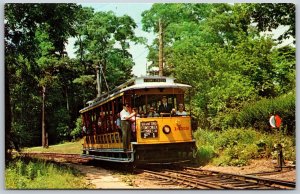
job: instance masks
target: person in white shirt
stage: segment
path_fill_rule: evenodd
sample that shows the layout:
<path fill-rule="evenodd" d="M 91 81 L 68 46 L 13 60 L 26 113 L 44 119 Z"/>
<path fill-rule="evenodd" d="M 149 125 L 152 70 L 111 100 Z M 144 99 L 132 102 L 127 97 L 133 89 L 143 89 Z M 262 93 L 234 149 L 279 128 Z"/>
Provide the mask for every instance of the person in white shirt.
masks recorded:
<path fill-rule="evenodd" d="M 176 115 L 183 116 L 187 116 L 187 112 L 185 111 L 184 110 L 184 105 L 180 103 L 178 106 L 178 112 L 177 110 Z"/>
<path fill-rule="evenodd" d="M 131 136 L 131 127 L 130 118 L 134 116 L 135 114 L 136 113 L 130 114 L 129 109 L 130 106 L 127 104 L 126 103 L 123 107 L 123 109 L 120 113 L 121 123 L 122 137 L 123 147 L 124 151 L 126 151 L 130 148 L 129 147 Z"/>

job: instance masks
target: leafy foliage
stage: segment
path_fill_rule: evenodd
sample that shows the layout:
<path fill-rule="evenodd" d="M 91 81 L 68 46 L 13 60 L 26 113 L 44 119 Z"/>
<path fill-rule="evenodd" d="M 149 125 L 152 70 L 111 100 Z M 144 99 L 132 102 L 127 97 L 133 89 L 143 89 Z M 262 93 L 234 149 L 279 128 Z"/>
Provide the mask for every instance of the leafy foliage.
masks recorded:
<path fill-rule="evenodd" d="M 286 131 L 280 130 L 275 132 L 269 131 L 268 133 L 255 131 L 254 129 L 248 128 L 232 128 L 227 130 L 219 131 L 214 131 L 204 130 L 199 128 L 194 134 L 197 144 L 198 149 L 197 152 L 197 157 L 200 163 L 205 164 L 210 162 L 216 165 L 225 166 L 229 165 L 236 166 L 243 166 L 248 164 L 251 159 L 255 159 L 263 157 L 271 158 L 276 159 L 278 156 L 278 150 L 275 146 L 280 143 L 283 147 L 283 151 L 285 160 L 296 160 L 295 151 L 295 137 L 292 135 L 287 135 Z"/>
<path fill-rule="evenodd" d="M 164 32 L 164 66 L 166 76 L 174 76 L 178 81 L 191 85 L 191 110 L 202 128 L 222 130 L 232 127 L 254 127 L 258 129 L 269 129 L 266 125 L 270 113 L 278 110 L 283 119 L 284 127 L 288 134 L 295 134 L 295 66 L 295 47 L 291 46 L 280 47 L 277 41 L 266 35 L 262 35 L 262 31 L 273 29 L 281 25 L 289 25 L 289 29 L 278 40 L 295 36 L 295 4 L 215 4 L 165 3 L 163 4 L 153 4 L 152 8 L 142 14 L 143 29 L 150 32 L 158 33 L 158 20 L 162 19 Z M 145 43 L 144 39 L 135 35 L 134 31 L 138 25 L 128 15 L 118 16 L 111 12 L 97 12 L 91 8 L 84 8 L 76 4 L 5 4 L 5 65 L 6 141 L 6 148 L 40 145 L 42 105 L 42 89 L 46 88 L 45 108 L 46 116 L 45 123 L 50 145 L 79 136 L 81 129 L 78 110 L 88 101 L 96 96 L 96 76 L 97 68 L 101 63 L 109 88 L 102 86 L 102 91 L 109 90 L 127 80 L 131 73 L 134 62 L 129 51 L 131 43 Z M 219 147 L 225 155 L 220 160 L 237 165 L 244 165 L 249 158 L 258 157 L 262 149 L 270 156 L 272 148 L 272 139 L 262 138 L 260 143 L 248 144 L 257 134 L 248 130 L 248 135 L 232 132 L 237 136 L 218 139 L 219 145 L 214 135 L 219 136 L 218 131 L 213 135 L 204 133 L 203 142 L 198 143 L 201 148 L 198 154 L 207 161 L 220 153 Z M 65 47 L 69 37 L 76 37 L 76 59 L 68 58 Z M 153 62 L 151 66 L 157 66 L 158 41 L 156 38 L 149 47 L 148 59 Z M 289 146 L 294 144 L 287 140 L 285 144 Z M 261 148 L 263 144 L 268 148 Z M 292 158 L 292 151 L 288 157 Z"/>
<path fill-rule="evenodd" d="M 78 110 L 84 106 L 87 101 L 95 97 L 96 75 L 96 65 L 102 63 L 108 84 L 111 88 L 124 82 L 130 77 L 133 64 L 132 56 L 127 52 L 130 47 L 129 41 L 136 43 L 143 42 L 142 38 L 135 36 L 134 31 L 136 25 L 133 19 L 126 15 L 117 17 L 113 12 L 95 12 L 90 8 L 84 8 L 76 4 L 5 4 L 5 48 L 6 80 L 6 117 L 13 120 L 9 121 L 6 128 L 6 149 L 19 147 L 40 145 L 42 123 L 44 122 L 49 139 L 49 143 L 52 144 L 71 139 L 71 132 L 75 127 L 75 121 L 79 115 Z M 69 37 L 76 37 L 78 41 L 76 43 L 78 59 L 69 59 L 65 49 Z M 45 88 L 45 109 L 42 109 L 43 98 L 42 97 Z M 40 120 L 43 110 L 45 114 L 45 121 Z M 116 44 L 122 45 L 120 49 Z"/>
<path fill-rule="evenodd" d="M 296 10 L 296 5 L 292 3 L 264 3 L 260 4 L 251 4 L 248 8 L 252 17 L 255 23 L 256 22 L 257 22 L 257 26 L 260 31 L 266 31 L 266 30 L 270 31 L 273 29 L 275 29 L 281 25 L 284 25 L 289 26 L 288 30 L 278 37 L 278 40 L 281 41 L 284 39 L 291 37 L 295 38 L 295 24 L 296 14 L 295 16 Z"/>
<path fill-rule="evenodd" d="M 85 189 L 89 187 L 83 180 L 82 176 L 77 172 L 65 166 L 59 166 L 51 163 L 47 163 L 42 161 L 32 160 L 22 158 L 20 159 L 15 159 L 15 161 L 11 162 L 5 172 L 6 181 L 5 183 L 6 189 Z"/>
<path fill-rule="evenodd" d="M 265 98 L 273 98 L 295 89 L 295 62 L 294 47 L 289 46 L 283 47 L 276 47 L 279 43 L 260 33 L 262 29 L 250 22 L 256 19 L 256 14 L 262 15 L 264 19 L 283 25 L 294 25 L 292 17 L 293 13 L 288 13 L 287 10 L 292 9 L 293 4 L 236 4 L 232 5 L 226 4 L 154 4 L 151 9 L 143 12 L 143 26 L 146 31 L 158 32 L 157 25 L 158 17 L 164 21 L 164 33 L 165 75 L 174 76 L 180 82 L 190 84 L 193 88 L 191 92 L 193 112 L 198 118 L 201 128 L 222 129 L 237 125 L 236 116 L 245 104 Z M 152 61 L 152 66 L 157 66 L 157 40 L 154 40 L 149 52 L 148 59 Z M 273 15 L 282 7 L 279 17 L 283 19 L 276 19 Z M 270 11 L 266 13 L 255 11 L 266 8 Z M 285 23 L 284 18 L 290 21 Z"/>
<path fill-rule="evenodd" d="M 78 117 L 76 121 L 75 128 L 71 131 L 70 135 L 74 138 L 72 139 L 75 139 L 81 136 L 82 134 L 82 125 L 83 127 L 82 118 L 80 117 L 79 118 Z"/>
<path fill-rule="evenodd" d="M 246 105 L 237 116 L 238 120 L 240 126 L 246 126 L 251 127 L 262 130 L 269 130 L 270 128 L 269 119 L 271 115 L 278 114 L 282 119 L 282 126 L 287 132 L 291 134 L 295 133 L 295 109 L 296 111 L 295 104 L 296 97 L 294 91 L 289 93 L 273 99 L 263 99 L 255 103 L 251 103 Z"/>

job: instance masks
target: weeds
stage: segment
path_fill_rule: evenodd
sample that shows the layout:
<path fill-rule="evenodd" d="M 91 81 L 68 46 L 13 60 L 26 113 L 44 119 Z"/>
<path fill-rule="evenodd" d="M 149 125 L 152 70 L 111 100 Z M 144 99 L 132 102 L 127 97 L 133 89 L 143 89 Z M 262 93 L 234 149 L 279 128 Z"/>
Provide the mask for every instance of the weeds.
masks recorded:
<path fill-rule="evenodd" d="M 264 157 L 276 159 L 278 154 L 277 150 L 274 146 L 280 143 L 283 147 L 284 158 L 287 160 L 296 160 L 295 143 L 295 137 L 287 135 L 285 131 L 279 130 L 275 132 L 269 133 L 258 132 L 258 131 L 251 129 L 238 128 L 234 128 L 222 131 L 213 131 L 198 129 L 194 134 L 197 144 L 198 149 L 197 152 L 197 157 L 200 164 L 205 164 L 210 162 L 216 165 L 223 166 L 229 165 L 236 166 L 243 166 L 248 164 L 251 159 L 255 159 Z"/>
<path fill-rule="evenodd" d="M 72 169 L 65 166 L 38 160 L 32 160 L 24 158 L 18 158 L 11 162 L 7 167 L 5 171 L 5 181 L 6 189 L 83 189 L 88 188 L 85 182 L 83 177 L 76 171 Z"/>

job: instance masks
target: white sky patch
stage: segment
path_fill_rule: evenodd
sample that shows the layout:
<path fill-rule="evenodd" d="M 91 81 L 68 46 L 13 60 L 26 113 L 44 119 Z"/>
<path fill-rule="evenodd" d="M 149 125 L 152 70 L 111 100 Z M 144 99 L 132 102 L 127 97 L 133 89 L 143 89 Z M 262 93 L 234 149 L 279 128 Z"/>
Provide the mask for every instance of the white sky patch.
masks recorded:
<path fill-rule="evenodd" d="M 66 46 L 66 50 L 68 54 L 69 57 L 72 58 L 76 58 L 75 52 L 75 48 L 74 43 L 75 45 L 76 38 L 72 37 L 70 38 L 68 38 L 68 42 Z"/>
<path fill-rule="evenodd" d="M 274 39 L 276 39 L 285 32 L 289 29 L 289 26 L 285 26 L 281 25 L 279 26 L 277 27 L 279 28 L 274 29 L 271 31 L 261 32 L 260 34 L 261 36 L 265 35 L 269 35 L 270 36 Z M 279 44 L 276 46 L 274 47 L 281 47 L 289 45 L 294 46 L 295 46 L 293 42 L 295 38 L 291 37 L 287 39 L 284 39 L 281 44 Z"/>

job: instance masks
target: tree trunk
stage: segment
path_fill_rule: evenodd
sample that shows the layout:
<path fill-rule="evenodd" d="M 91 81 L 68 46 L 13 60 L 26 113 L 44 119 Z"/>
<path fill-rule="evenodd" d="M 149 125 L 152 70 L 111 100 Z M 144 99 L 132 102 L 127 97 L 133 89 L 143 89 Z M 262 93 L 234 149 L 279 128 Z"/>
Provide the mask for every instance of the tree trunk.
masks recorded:
<path fill-rule="evenodd" d="M 46 86 L 42 86 L 42 145 L 45 149 L 46 148 L 48 147 L 48 137 L 45 127 L 45 98 Z"/>
<path fill-rule="evenodd" d="M 101 95 L 101 79 L 100 70 L 100 65 L 98 66 L 97 64 L 96 67 L 96 77 L 97 81 L 96 79 L 97 87 L 97 97 L 100 97 Z"/>
<path fill-rule="evenodd" d="M 11 156 L 10 152 L 9 154 L 10 145 L 11 123 L 11 110 L 10 97 L 9 80 L 9 74 L 7 66 L 7 63 L 5 66 L 5 165 L 10 160 Z"/>
<path fill-rule="evenodd" d="M 159 76 L 163 76 L 163 34 L 162 23 L 161 19 L 159 19 Z"/>
<path fill-rule="evenodd" d="M 66 86 L 65 94 L 66 96 L 66 104 L 68 113 L 69 115 L 70 107 L 69 109 L 69 104 L 68 91 L 68 87 Z"/>

